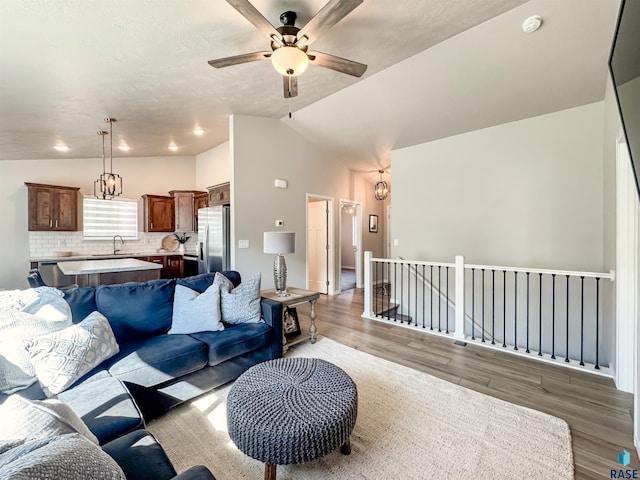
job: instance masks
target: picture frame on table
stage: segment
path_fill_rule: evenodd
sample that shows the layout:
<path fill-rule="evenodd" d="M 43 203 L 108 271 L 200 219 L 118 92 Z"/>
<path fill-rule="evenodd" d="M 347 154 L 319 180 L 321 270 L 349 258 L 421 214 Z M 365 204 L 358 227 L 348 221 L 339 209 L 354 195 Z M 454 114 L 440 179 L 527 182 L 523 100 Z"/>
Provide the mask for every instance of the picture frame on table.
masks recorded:
<path fill-rule="evenodd" d="M 370 214 L 369 217 L 369 232 L 374 233 L 378 233 L 378 215 Z"/>
<path fill-rule="evenodd" d="M 284 312 L 283 319 L 283 329 L 284 335 L 286 339 L 290 339 L 297 336 L 301 334 L 301 330 L 299 321 L 297 311 L 295 307 L 287 307 Z"/>

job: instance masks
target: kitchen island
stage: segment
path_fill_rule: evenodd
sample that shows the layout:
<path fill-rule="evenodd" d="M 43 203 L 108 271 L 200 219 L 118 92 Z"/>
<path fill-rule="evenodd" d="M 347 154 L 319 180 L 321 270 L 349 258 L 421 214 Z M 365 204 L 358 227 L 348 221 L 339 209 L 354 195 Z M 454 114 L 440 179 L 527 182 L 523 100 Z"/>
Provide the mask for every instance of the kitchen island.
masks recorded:
<path fill-rule="evenodd" d="M 94 286 L 108 284 L 114 284 L 134 281 L 141 282 L 160 278 L 161 264 L 154 263 L 133 258 L 118 258 L 114 259 L 86 260 L 59 262 L 58 267 L 64 275 L 71 276 L 75 276 L 75 283 L 81 286 Z"/>

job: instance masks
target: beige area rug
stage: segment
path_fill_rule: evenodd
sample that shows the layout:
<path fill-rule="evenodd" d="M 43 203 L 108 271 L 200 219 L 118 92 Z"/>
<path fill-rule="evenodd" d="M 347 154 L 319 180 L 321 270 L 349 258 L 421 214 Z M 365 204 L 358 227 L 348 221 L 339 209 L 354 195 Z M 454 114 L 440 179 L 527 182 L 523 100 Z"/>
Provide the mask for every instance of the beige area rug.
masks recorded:
<path fill-rule="evenodd" d="M 340 366 L 352 377 L 358 388 L 358 419 L 351 438 L 352 454 L 346 457 L 337 451 L 313 462 L 277 467 L 277 478 L 305 480 L 324 479 L 491 479 L 573 479 L 573 459 L 569 427 L 564 421 L 555 417 L 490 397 L 342 345 L 322 337 L 315 345 L 304 343 L 291 350 L 288 355 L 321 358 Z M 149 424 L 148 428 L 159 440 L 179 472 L 196 464 L 207 465 L 218 480 L 263 479 L 264 465 L 237 450 L 227 435 L 225 401 L 230 386 L 226 386 L 175 409 Z"/>

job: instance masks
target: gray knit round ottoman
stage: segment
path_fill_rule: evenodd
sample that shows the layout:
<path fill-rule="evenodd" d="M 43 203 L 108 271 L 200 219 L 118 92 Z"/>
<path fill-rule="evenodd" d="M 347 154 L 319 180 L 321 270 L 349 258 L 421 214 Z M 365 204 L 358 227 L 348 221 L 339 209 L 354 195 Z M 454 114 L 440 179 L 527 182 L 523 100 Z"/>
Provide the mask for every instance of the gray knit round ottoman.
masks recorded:
<path fill-rule="evenodd" d="M 301 463 L 321 457 L 340 447 L 343 454 L 351 453 L 349 438 L 355 424 L 357 413 L 357 391 L 355 383 L 342 369 L 324 360 L 312 358 L 280 358 L 255 365 L 239 377 L 230 389 L 227 400 L 227 420 L 229 436 L 240 450 L 251 457 L 265 463 L 265 479 L 276 479 L 276 465 Z"/>

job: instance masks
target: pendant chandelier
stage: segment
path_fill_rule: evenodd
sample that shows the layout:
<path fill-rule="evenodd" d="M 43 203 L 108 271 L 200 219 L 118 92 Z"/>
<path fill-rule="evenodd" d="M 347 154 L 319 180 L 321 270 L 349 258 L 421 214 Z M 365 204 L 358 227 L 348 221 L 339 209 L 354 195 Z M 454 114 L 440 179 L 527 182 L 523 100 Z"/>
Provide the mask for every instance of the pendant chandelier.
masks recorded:
<path fill-rule="evenodd" d="M 109 124 L 109 132 L 105 131 L 99 131 L 96 133 L 102 137 L 102 173 L 97 180 L 94 181 L 94 195 L 96 198 L 111 199 L 122 194 L 122 177 L 113 172 L 113 139 L 112 130 L 113 124 L 116 120 L 107 116 L 104 121 Z M 105 139 L 106 134 L 110 136 L 110 142 L 109 161 L 110 159 L 109 171 L 106 170 Z"/>
<path fill-rule="evenodd" d="M 374 188 L 375 196 L 376 200 L 386 200 L 388 193 L 388 186 L 387 182 L 382 180 L 382 175 L 384 172 L 384 170 L 379 170 L 380 180 L 376 183 Z"/>

